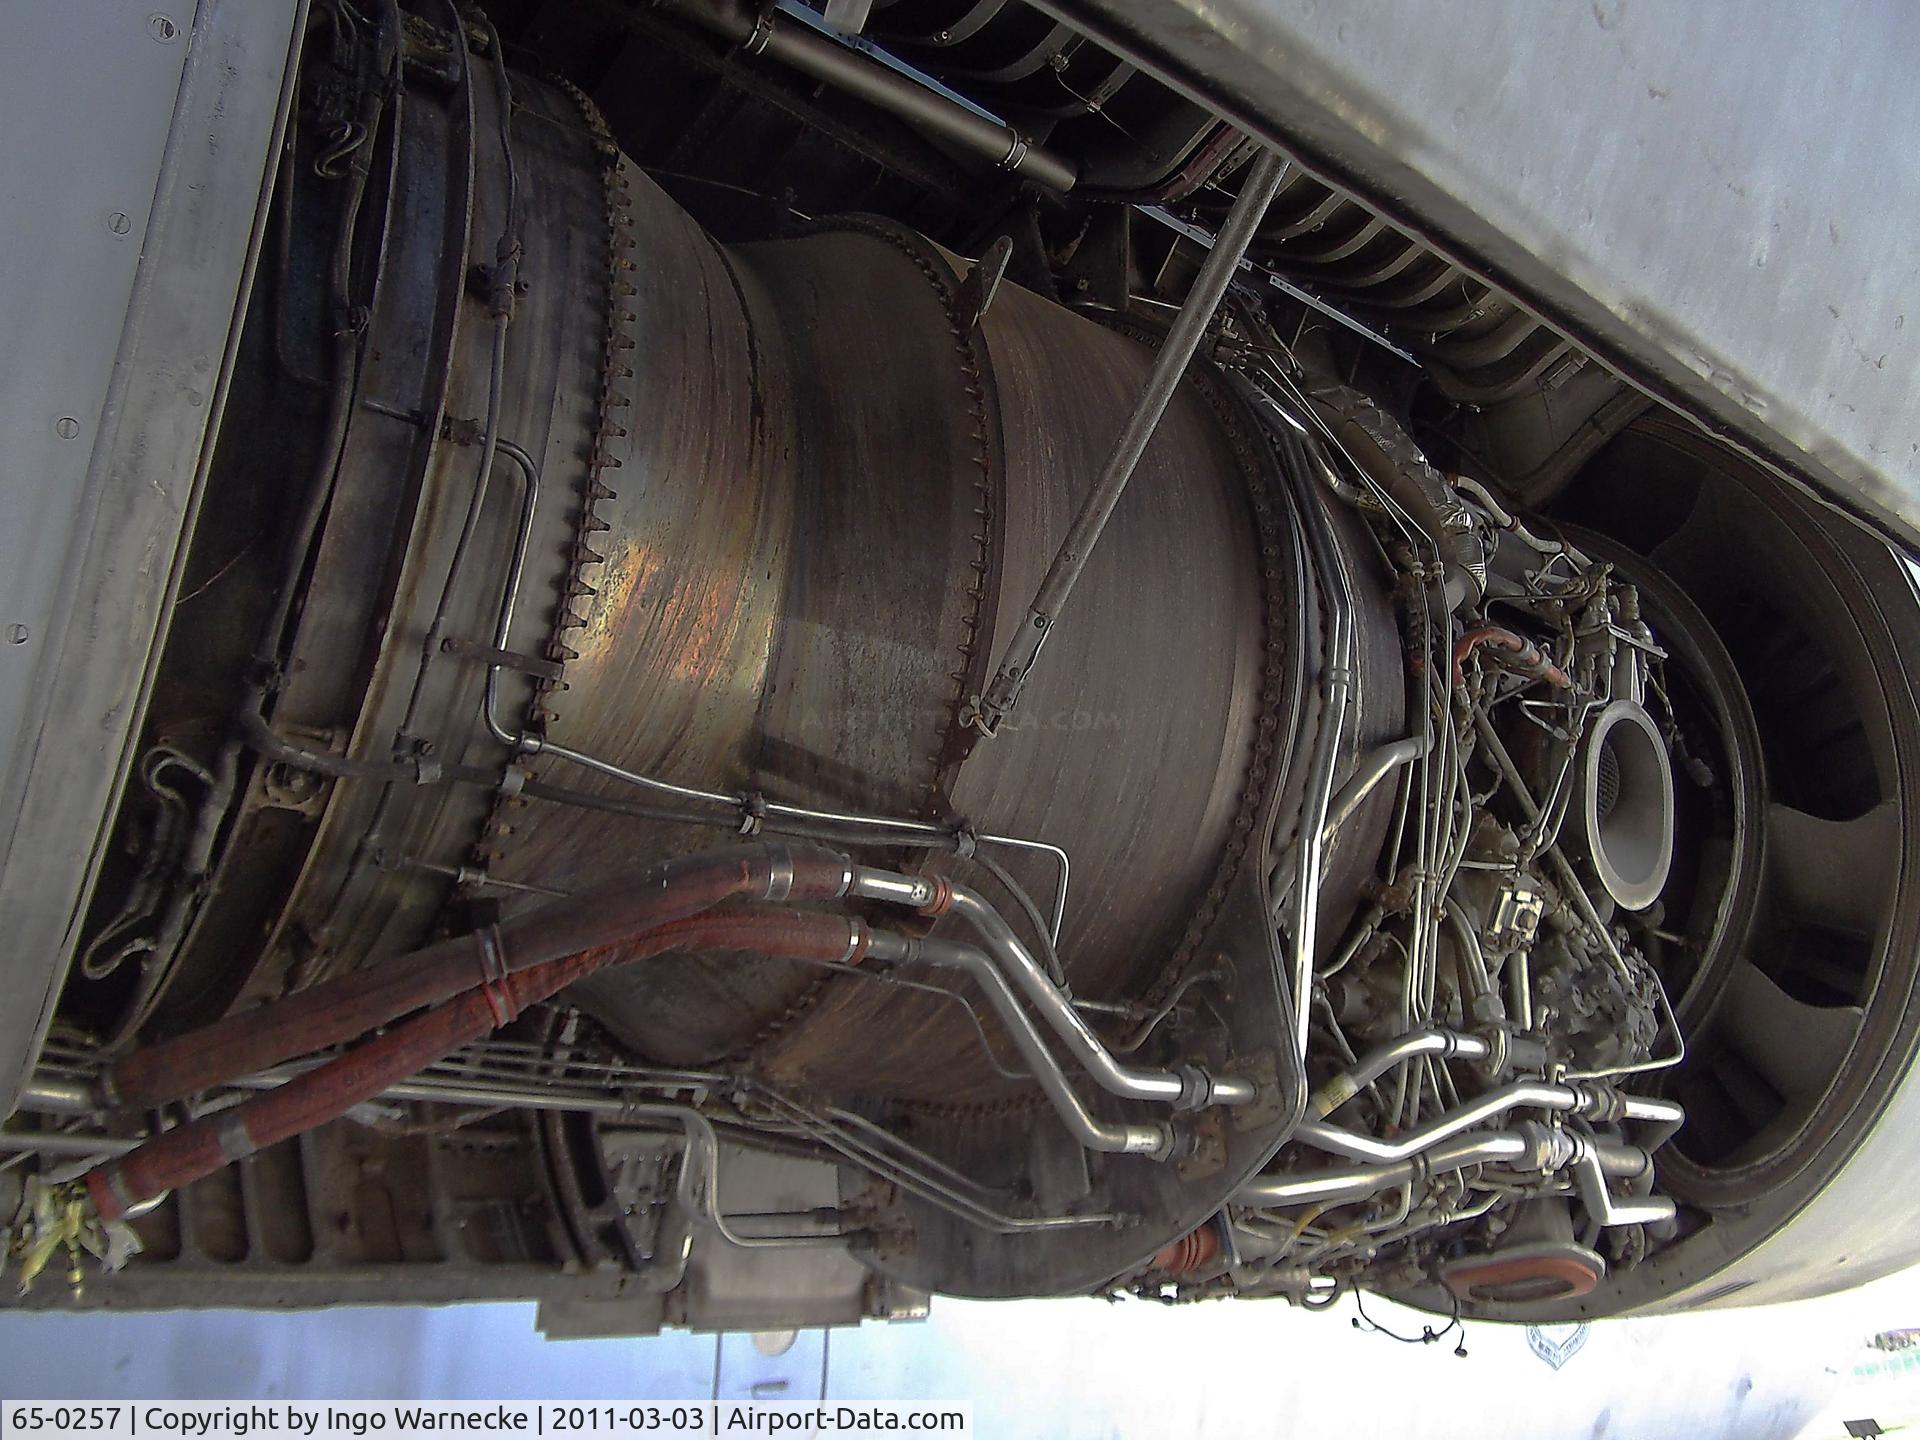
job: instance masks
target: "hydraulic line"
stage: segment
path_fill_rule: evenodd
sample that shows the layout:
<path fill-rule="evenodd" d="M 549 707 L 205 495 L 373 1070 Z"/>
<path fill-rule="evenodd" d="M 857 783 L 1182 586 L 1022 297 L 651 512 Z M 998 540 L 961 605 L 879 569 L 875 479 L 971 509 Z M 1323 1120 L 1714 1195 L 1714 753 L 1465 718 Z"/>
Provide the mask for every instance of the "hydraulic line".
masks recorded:
<path fill-rule="evenodd" d="M 776 957 L 857 963 L 865 949 L 865 923 L 842 916 L 795 913 L 701 915 L 652 929 L 623 941 L 517 970 L 475 987 L 272 1091 L 156 1136 L 126 1155 L 87 1173 L 86 1184 L 102 1219 L 116 1219 L 143 1202 L 195 1181 L 232 1162 L 333 1120 L 462 1046 L 476 1041 L 594 970 L 672 951 L 689 949 L 748 950 Z"/>
<path fill-rule="evenodd" d="M 913 876 L 858 866 L 849 890 L 853 896 L 907 906 L 929 915 L 951 913 L 963 918 L 985 943 L 986 952 L 1102 1088 L 1123 1098 L 1167 1103 L 1181 1109 L 1248 1104 L 1256 1098 L 1256 1086 L 1242 1078 L 1215 1075 L 1192 1065 L 1167 1070 L 1130 1066 L 1116 1059 L 999 913 L 971 888 L 942 877 Z"/>
<path fill-rule="evenodd" d="M 610 944 L 733 899 L 782 902 L 833 899 L 845 895 L 854 867 L 845 855 L 825 849 L 767 844 L 700 852 L 532 909 L 478 932 L 436 943 L 130 1054 L 109 1069 L 103 1079 L 104 1096 L 117 1105 L 147 1108 L 345 1040 L 425 1005 L 431 1005 L 518 970 Z"/>

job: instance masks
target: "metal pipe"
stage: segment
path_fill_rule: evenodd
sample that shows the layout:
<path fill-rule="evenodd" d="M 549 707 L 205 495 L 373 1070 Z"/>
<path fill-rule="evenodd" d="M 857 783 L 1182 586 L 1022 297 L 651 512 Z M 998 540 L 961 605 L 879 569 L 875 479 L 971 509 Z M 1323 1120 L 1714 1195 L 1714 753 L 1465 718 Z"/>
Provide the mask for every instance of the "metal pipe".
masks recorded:
<path fill-rule="evenodd" d="M 1523 948 L 1512 953 L 1506 963 L 1509 992 L 1509 1004 L 1513 1023 L 1521 1031 L 1531 1031 L 1534 1025 L 1530 971 L 1530 957 L 1528 951 Z"/>
<path fill-rule="evenodd" d="M 743 1077 L 701 1072 L 657 1072 L 682 1088 L 716 1086 L 748 1092 L 795 1114 L 808 1115 L 807 1133 L 817 1142 L 907 1190 L 1001 1233 L 1096 1226 L 1113 1223 L 1113 1215 L 1013 1216 L 989 1211 L 942 1185 L 935 1175 L 903 1169 L 904 1161 L 878 1153 L 837 1128 L 836 1122 L 858 1126 L 913 1155 L 913 1164 L 945 1170 L 934 1159 L 852 1112 L 833 1111 L 831 1120 L 810 1115 L 776 1092 Z M 630 1092 L 607 1085 L 560 1085 L 548 1080 L 507 1081 L 463 1078 L 430 1070 L 388 1087 L 379 1098 L 489 1107 L 592 1113 L 618 1120 L 641 1118 L 652 1102 L 635 1100 Z M 273 1089 L 310 1067 L 298 1063 L 234 1080 L 234 1089 Z"/>
<path fill-rule="evenodd" d="M 1323 830 L 1325 840 L 1330 842 L 1338 830 L 1380 783 L 1402 766 L 1410 763 L 1426 753 L 1429 737 L 1425 733 L 1376 747 L 1362 757 L 1349 777 L 1332 798 Z"/>
<path fill-rule="evenodd" d="M 931 938 L 919 939 L 876 930 L 868 938 L 868 954 L 873 960 L 906 963 L 916 961 L 963 971 L 974 979 L 1007 1027 L 1020 1054 L 1067 1127 L 1086 1148 L 1109 1153 L 1142 1154 L 1161 1161 L 1173 1158 L 1173 1131 L 1165 1122 L 1140 1125 L 1098 1121 L 1086 1108 L 993 959 L 977 947 Z"/>
<path fill-rule="evenodd" d="M 1095 484 L 1076 515 L 978 705 L 974 721 L 983 734 L 992 735 L 1014 707 L 1042 647 L 1052 631 L 1190 363 L 1239 264 L 1288 167 L 1285 160 L 1268 150 L 1256 158 L 1223 225 L 1158 353 L 1143 392 Z"/>
<path fill-rule="evenodd" d="M 812 846 L 763 845 L 696 852 L 524 912 L 464 936 L 445 939 L 143 1048 L 116 1061 L 103 1078 L 104 1092 L 122 1105 L 150 1107 L 364 1033 L 415 1009 L 450 1001 L 471 987 L 504 981 L 510 973 L 601 947 L 612 946 L 733 899 L 779 903 L 841 898 L 855 868 L 844 854 Z"/>
<path fill-rule="evenodd" d="M 1355 1063 L 1315 1091 L 1309 1101 L 1309 1112 L 1316 1117 L 1324 1117 L 1349 1101 L 1363 1089 L 1398 1064 L 1418 1057 L 1484 1059 L 1491 1053 L 1489 1043 L 1480 1037 L 1438 1027 L 1430 1027 L 1409 1032 L 1370 1051 Z"/>
<path fill-rule="evenodd" d="M 962 884 L 857 866 L 849 894 L 935 913 L 951 912 L 964 920 L 981 939 L 988 954 L 1102 1089 L 1123 1098 L 1170 1104 L 1181 1110 L 1252 1103 L 1258 1091 L 1249 1079 L 1215 1075 L 1193 1065 L 1170 1070 L 1125 1065 L 1113 1055 L 999 912 L 974 890 Z"/>
<path fill-rule="evenodd" d="M 1196 1066 L 1183 1066 L 1174 1071 L 1131 1066 L 1116 1059 L 1009 926 L 1005 919 L 973 889 L 957 883 L 951 885 L 951 911 L 966 920 L 985 942 L 988 949 L 1071 1052 L 1104 1089 L 1123 1098 L 1164 1101 L 1182 1109 L 1252 1103 L 1258 1092 L 1248 1079 L 1212 1075 Z"/>
<path fill-rule="evenodd" d="M 1590 1217 L 1603 1228 L 1654 1223 L 1673 1219 L 1676 1213 L 1675 1201 L 1665 1195 L 1623 1200 L 1615 1197 L 1608 1190 L 1608 1162 L 1597 1145 L 1583 1137 L 1576 1137 L 1576 1151 L 1571 1168 L 1577 1192 Z"/>
<path fill-rule="evenodd" d="M 1585 1087 L 1553 1084 L 1536 1081 L 1521 1081 L 1498 1088 L 1393 1140 L 1381 1140 L 1317 1120 L 1306 1120 L 1295 1130 L 1293 1138 L 1346 1158 L 1375 1163 L 1389 1163 L 1409 1158 L 1455 1135 L 1521 1106 L 1562 1112 L 1604 1110 L 1604 1095 Z"/>
<path fill-rule="evenodd" d="M 1650 1124 L 1654 1128 L 1644 1142 L 1645 1148 L 1650 1152 L 1656 1151 L 1676 1134 L 1686 1120 L 1684 1108 L 1677 1102 L 1654 1097 L 1638 1096 L 1624 1096 L 1623 1101 L 1623 1119 Z"/>
<path fill-rule="evenodd" d="M 32 1133 L 13 1130 L 0 1130 L 0 1153 L 34 1153 L 55 1157 L 72 1157 L 87 1158 L 124 1154 L 142 1143 L 139 1137 L 132 1138 L 65 1132 Z"/>
<path fill-rule="evenodd" d="M 540 472 L 531 455 L 517 443 L 496 436 L 497 449 L 520 469 L 522 477 L 523 501 L 509 571 L 494 634 L 494 650 L 503 651 L 509 649 L 509 636 L 530 543 L 541 486 Z M 484 711 L 491 731 L 496 707 L 500 666 L 490 665 L 486 673 Z M 496 738 L 502 738 L 496 729 Z"/>
<path fill-rule="evenodd" d="M 1577 564 L 1585 565 L 1590 563 L 1585 555 L 1560 540 L 1542 538 L 1530 530 L 1522 520 L 1510 511 L 1482 484 L 1465 475 L 1452 475 L 1451 479 L 1456 487 L 1466 492 L 1480 503 L 1498 528 L 1509 532 L 1542 557 L 1565 554 Z"/>
<path fill-rule="evenodd" d="M 843 963 L 860 958 L 866 928 L 863 921 L 801 911 L 695 915 L 607 945 L 521 968 L 500 964 L 495 975 L 280 1086 L 146 1140 L 128 1155 L 93 1168 L 86 1176 L 87 1191 L 102 1219 L 116 1219 L 141 1202 L 183 1186 L 258 1151 L 322 1125 L 459 1049 L 506 1025 L 529 1008 L 604 966 L 629 963 L 679 949 L 749 950 L 776 958 Z"/>
<path fill-rule="evenodd" d="M 1492 999 L 1498 1004 L 1479 939 L 1464 909 L 1456 899 L 1449 895 L 1443 899 L 1443 909 L 1454 927 L 1459 944 L 1459 970 L 1467 993 L 1463 997 L 1463 1004 L 1469 1018 L 1477 1022 L 1491 1018 L 1474 1013 L 1476 1005 L 1484 999 Z"/>
<path fill-rule="evenodd" d="M 90 1113 L 99 1108 L 90 1084 L 83 1081 L 36 1076 L 20 1090 L 15 1107 L 19 1111 L 63 1115 L 81 1115 Z"/>
<path fill-rule="evenodd" d="M 680 11 L 753 55 L 765 55 L 816 80 L 848 92 L 948 142 L 987 159 L 1000 168 L 1059 192 L 1071 191 L 1079 177 L 1075 162 L 1024 138 L 1018 131 L 930 88 L 905 71 L 880 62 L 770 8 L 756 16 L 737 5 L 716 6 L 681 0 Z"/>
<path fill-rule="evenodd" d="M 1365 1199 L 1379 1191 L 1397 1185 L 1417 1185 L 1426 1180 L 1477 1164 L 1500 1163 L 1526 1168 L 1542 1168 L 1539 1163 L 1529 1166 L 1523 1162 L 1543 1160 L 1537 1140 L 1519 1132 L 1496 1132 L 1457 1138 L 1437 1146 L 1429 1153 L 1397 1161 L 1257 1178 L 1234 1195 L 1237 1204 L 1264 1208 L 1312 1204 L 1330 1207 Z"/>
<path fill-rule="evenodd" d="M 1322 715 L 1306 781 L 1299 840 L 1293 930 L 1291 940 L 1294 1052 L 1304 1065 L 1308 1045 L 1309 1011 L 1307 1000 L 1313 980 L 1321 880 L 1334 773 L 1352 690 L 1354 595 L 1350 576 L 1320 498 L 1309 489 L 1302 466 L 1288 466 L 1295 485 L 1301 487 L 1308 542 L 1325 583 L 1329 588 L 1325 669 L 1322 676 Z M 1297 457 L 1305 454 L 1303 442 L 1284 432 L 1278 442 Z"/>

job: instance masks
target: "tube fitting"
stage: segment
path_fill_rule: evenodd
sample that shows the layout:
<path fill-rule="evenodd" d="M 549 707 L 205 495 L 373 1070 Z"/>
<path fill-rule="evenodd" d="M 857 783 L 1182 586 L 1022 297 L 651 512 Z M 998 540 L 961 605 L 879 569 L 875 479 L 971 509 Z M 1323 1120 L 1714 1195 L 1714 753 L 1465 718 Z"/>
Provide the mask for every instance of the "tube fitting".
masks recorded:
<path fill-rule="evenodd" d="M 928 908 L 940 899 L 942 884 L 946 887 L 947 904 L 951 904 L 951 884 L 942 880 L 937 883 L 934 877 L 911 875 L 864 866 L 853 866 L 848 893 L 852 898 L 871 900 L 929 913 Z"/>

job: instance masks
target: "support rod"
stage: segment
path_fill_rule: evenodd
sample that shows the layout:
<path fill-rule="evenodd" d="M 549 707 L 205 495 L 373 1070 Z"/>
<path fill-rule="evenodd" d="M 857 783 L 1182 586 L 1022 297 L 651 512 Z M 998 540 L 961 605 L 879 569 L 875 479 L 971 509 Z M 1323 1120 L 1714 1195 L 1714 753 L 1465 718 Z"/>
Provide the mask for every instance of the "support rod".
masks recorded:
<path fill-rule="evenodd" d="M 1192 359 L 1224 293 L 1287 170 L 1287 161 L 1264 150 L 1252 165 L 1229 214 L 1155 360 L 1146 385 L 1097 482 L 1084 501 L 1017 630 L 1006 647 L 996 673 L 974 708 L 973 722 L 983 734 L 992 735 L 1013 709 L 1044 643 L 1052 631 Z"/>

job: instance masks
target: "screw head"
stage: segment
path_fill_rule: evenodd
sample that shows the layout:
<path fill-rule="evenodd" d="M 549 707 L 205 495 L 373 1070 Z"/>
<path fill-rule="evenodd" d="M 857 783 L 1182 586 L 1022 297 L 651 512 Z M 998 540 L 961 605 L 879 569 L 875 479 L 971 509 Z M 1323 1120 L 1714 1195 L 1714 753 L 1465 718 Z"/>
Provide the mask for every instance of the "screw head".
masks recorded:
<path fill-rule="evenodd" d="M 64 415 L 56 421 L 54 427 L 56 435 L 63 439 L 73 439 L 78 436 L 80 429 L 79 421 L 74 417 Z"/>
<path fill-rule="evenodd" d="M 153 38 L 162 43 L 171 43 L 179 35 L 179 28 L 176 22 L 166 14 L 156 13 L 148 18 L 148 29 Z"/>
<path fill-rule="evenodd" d="M 30 634 L 28 627 L 24 624 L 14 623 L 8 627 L 8 638 L 9 642 L 16 645 L 25 643 L 28 639 Z"/>
<path fill-rule="evenodd" d="M 107 227 L 111 233 L 117 236 L 124 236 L 130 233 L 132 226 L 131 217 L 124 212 L 114 211 L 107 216 Z"/>

